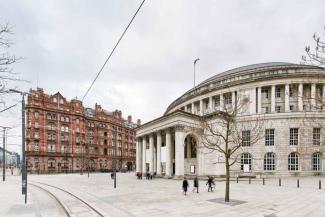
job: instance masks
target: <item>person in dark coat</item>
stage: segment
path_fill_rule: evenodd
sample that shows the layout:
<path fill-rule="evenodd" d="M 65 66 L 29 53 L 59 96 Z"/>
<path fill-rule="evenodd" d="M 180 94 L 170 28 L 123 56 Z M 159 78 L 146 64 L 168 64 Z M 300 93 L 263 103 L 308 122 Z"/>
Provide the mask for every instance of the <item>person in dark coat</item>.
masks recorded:
<path fill-rule="evenodd" d="M 208 193 L 211 189 L 211 192 L 213 192 L 212 188 L 214 184 L 215 186 L 213 179 L 214 178 L 210 176 L 209 178 L 208 176 L 208 180 L 206 184 L 207 186 L 208 184 Z"/>
<path fill-rule="evenodd" d="M 198 194 L 199 192 L 199 188 L 198 190 L 199 185 L 199 181 L 197 175 L 194 179 L 194 187 L 192 191 L 194 194 L 195 188 L 197 191 Z"/>
<path fill-rule="evenodd" d="M 186 178 L 185 176 L 182 184 L 182 185 L 183 190 L 185 197 L 188 189 L 189 184 Z"/>

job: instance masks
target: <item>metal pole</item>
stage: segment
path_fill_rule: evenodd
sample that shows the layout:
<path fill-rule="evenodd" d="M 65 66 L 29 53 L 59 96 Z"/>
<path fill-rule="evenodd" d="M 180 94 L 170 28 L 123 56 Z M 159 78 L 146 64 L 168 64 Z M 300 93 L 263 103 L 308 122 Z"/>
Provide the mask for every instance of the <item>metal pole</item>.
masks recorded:
<path fill-rule="evenodd" d="M 117 132 L 116 125 L 114 130 L 114 126 L 113 128 L 114 132 L 113 131 L 114 141 L 114 151 L 113 149 L 114 153 L 114 158 L 113 162 L 114 166 L 114 188 L 116 188 L 116 153 L 117 149 L 116 151 L 117 145 L 116 146 L 117 134 L 116 136 Z"/>
<path fill-rule="evenodd" d="M 5 168 L 6 170 L 5 166 L 6 164 L 5 161 L 6 163 L 5 152 L 5 129 L 7 128 L 3 127 L 3 158 L 2 162 L 3 168 L 3 181 L 5 181 Z"/>
<path fill-rule="evenodd" d="M 22 175 L 23 183 L 23 192 L 25 195 L 25 205 L 27 202 L 27 172 L 26 168 L 27 168 L 26 164 L 25 141 L 25 101 L 24 97 L 25 95 L 26 94 L 22 93 L 22 159 L 22 167 L 23 171 Z"/>

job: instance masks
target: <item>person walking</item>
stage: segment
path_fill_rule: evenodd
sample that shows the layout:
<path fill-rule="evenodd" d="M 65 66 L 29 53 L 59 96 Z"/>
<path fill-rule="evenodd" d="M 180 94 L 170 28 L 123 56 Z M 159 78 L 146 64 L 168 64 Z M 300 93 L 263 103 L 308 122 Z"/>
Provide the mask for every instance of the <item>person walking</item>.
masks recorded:
<path fill-rule="evenodd" d="M 210 177 L 208 177 L 208 181 L 207 181 L 206 185 L 208 185 L 208 191 L 209 193 L 211 189 L 211 192 L 213 192 L 213 188 L 212 190 L 214 183 L 213 179 L 210 175 Z"/>
<path fill-rule="evenodd" d="M 199 185 L 199 181 L 197 175 L 194 179 L 194 187 L 192 191 L 193 194 L 196 188 L 197 192 L 198 194 L 199 192 L 199 188 L 198 190 Z"/>
<path fill-rule="evenodd" d="M 188 188 L 189 184 L 185 176 L 182 184 L 182 186 L 184 195 L 186 196 L 186 195 Z"/>

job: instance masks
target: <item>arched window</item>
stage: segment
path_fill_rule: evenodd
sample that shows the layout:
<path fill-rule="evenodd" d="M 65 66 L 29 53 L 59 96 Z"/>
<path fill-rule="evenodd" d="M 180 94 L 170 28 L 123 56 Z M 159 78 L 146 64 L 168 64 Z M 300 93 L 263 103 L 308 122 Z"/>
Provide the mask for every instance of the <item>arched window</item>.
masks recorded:
<path fill-rule="evenodd" d="M 295 171 L 299 170 L 299 158 L 297 153 L 295 152 L 291 152 L 288 157 L 288 170 L 291 171 Z"/>
<path fill-rule="evenodd" d="M 105 147 L 104 151 L 104 155 L 107 155 L 107 149 Z"/>
<path fill-rule="evenodd" d="M 104 145 L 107 145 L 107 140 L 105 138 L 104 142 Z"/>
<path fill-rule="evenodd" d="M 242 172 L 244 169 L 244 165 L 249 165 L 249 170 L 251 170 L 251 163 L 252 165 L 251 160 L 252 162 L 251 157 L 252 156 L 248 153 L 243 153 L 241 156 L 241 168 Z"/>
<path fill-rule="evenodd" d="M 275 170 L 275 154 L 273 152 L 269 152 L 265 154 L 264 159 L 264 170 L 269 171 L 271 171 Z"/>
<path fill-rule="evenodd" d="M 312 169 L 315 171 L 320 171 L 321 169 L 321 160 L 320 162 L 321 157 L 320 153 L 314 153 L 312 156 Z"/>

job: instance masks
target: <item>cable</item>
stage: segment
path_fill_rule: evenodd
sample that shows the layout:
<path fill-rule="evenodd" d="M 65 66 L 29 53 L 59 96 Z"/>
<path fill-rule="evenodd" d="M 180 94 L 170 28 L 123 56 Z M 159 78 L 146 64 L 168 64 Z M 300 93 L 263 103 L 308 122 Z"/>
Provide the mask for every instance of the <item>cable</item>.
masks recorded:
<path fill-rule="evenodd" d="M 17 103 L 13 105 L 4 109 L 0 111 L 0 113 L 12 108 L 16 106 L 18 103 Z"/>
<path fill-rule="evenodd" d="M 83 102 L 83 101 L 92 87 L 95 82 L 101 73 L 105 66 L 115 50 L 118 45 L 126 32 L 133 21 L 137 14 L 141 8 L 145 1 L 146 0 L 143 0 L 139 7 L 128 24 L 124 31 L 115 45 L 113 49 L 110 53 L 108 57 L 101 68 L 93 81 L 83 97 L 81 101 Z"/>

